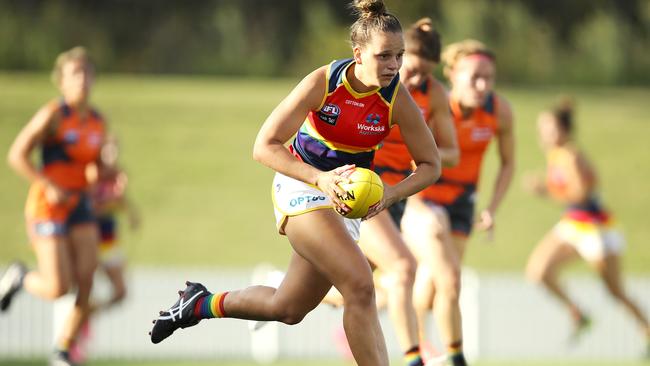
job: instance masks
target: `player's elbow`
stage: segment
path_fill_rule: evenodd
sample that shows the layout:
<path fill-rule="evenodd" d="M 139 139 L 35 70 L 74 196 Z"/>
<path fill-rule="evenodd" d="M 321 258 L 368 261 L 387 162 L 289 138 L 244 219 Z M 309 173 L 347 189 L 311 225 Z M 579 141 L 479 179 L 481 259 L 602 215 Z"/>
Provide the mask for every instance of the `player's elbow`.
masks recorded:
<path fill-rule="evenodd" d="M 440 155 L 437 155 L 435 159 L 432 164 L 433 168 L 433 180 L 431 184 L 435 183 L 440 177 L 442 173 L 442 161 Z"/>
<path fill-rule="evenodd" d="M 262 143 L 258 140 L 259 141 L 256 141 L 253 147 L 253 159 L 258 162 L 262 163 L 264 162 L 264 158 L 266 155 L 266 145 Z"/>
<path fill-rule="evenodd" d="M 430 185 L 436 182 L 440 178 L 442 169 L 441 165 L 441 161 L 439 157 L 437 159 L 432 161 L 418 164 L 418 167 L 426 168 L 426 186 Z"/>
<path fill-rule="evenodd" d="M 448 152 L 444 158 L 445 159 L 441 159 L 443 167 L 453 167 L 457 165 L 459 163 L 460 159 L 460 154 L 458 149 L 453 149 Z"/>
<path fill-rule="evenodd" d="M 21 165 L 23 158 L 22 154 L 14 148 L 12 148 L 8 153 L 6 159 L 7 163 L 12 169 L 17 170 L 18 170 Z"/>

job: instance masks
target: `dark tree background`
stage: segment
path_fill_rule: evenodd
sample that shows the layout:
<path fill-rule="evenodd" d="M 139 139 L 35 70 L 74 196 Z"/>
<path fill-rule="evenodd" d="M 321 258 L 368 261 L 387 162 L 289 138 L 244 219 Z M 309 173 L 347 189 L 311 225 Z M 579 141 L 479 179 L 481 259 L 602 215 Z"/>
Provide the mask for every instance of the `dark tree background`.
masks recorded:
<path fill-rule="evenodd" d="M 102 72 L 189 73 L 222 75 L 289 76 L 299 75 L 334 58 L 349 55 L 348 27 L 353 20 L 346 1 L 336 0 L 149 0 L 0 0 L 0 70 L 49 70 L 57 53 L 76 45 L 84 45 L 90 49 Z M 445 43 L 473 37 L 483 41 L 497 52 L 501 79 L 508 82 L 620 84 L 650 84 L 649 2 L 640 0 L 385 0 L 389 9 L 399 17 L 405 27 L 423 15 L 434 18 Z"/>

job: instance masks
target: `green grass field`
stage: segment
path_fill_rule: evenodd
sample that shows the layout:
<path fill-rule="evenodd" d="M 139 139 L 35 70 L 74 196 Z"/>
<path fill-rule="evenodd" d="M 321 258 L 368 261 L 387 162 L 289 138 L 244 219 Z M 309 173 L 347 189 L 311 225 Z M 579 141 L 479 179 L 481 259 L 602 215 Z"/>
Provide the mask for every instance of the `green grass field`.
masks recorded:
<path fill-rule="evenodd" d="M 650 365 L 650 362 L 626 362 L 614 361 L 610 362 L 596 361 L 573 361 L 551 360 L 553 361 L 515 362 L 502 362 L 498 361 L 473 363 L 472 366 L 645 366 Z M 85 365 L 90 366 L 206 366 L 210 365 L 229 366 L 251 366 L 260 365 L 252 362 L 228 361 L 216 360 L 212 362 L 145 362 L 121 361 L 104 361 L 90 362 Z M 351 366 L 351 363 L 310 361 L 289 361 L 267 364 L 270 366 L 299 366 L 307 364 L 311 366 Z M 44 361 L 7 361 L 1 365 L 12 366 L 31 366 L 42 365 Z M 400 364 L 396 360 L 395 364 Z"/>
<path fill-rule="evenodd" d="M 297 81 L 279 80 L 221 79 L 204 77 L 100 76 L 95 88 L 94 101 L 109 120 L 123 147 L 122 161 L 131 177 L 131 194 L 141 210 L 144 222 L 141 232 L 125 234 L 124 245 L 133 265 L 156 265 L 249 267 L 263 260 L 283 267 L 288 258 L 289 245 L 286 239 L 276 234 L 270 195 L 271 170 L 252 161 L 252 145 L 258 128 L 272 109 Z M 650 132 L 647 122 L 647 103 L 650 93 L 647 89 L 604 88 L 600 89 L 509 87 L 500 90 L 512 103 L 516 116 L 517 173 L 510 192 L 498 214 L 495 241 L 487 244 L 485 235 L 478 233 L 473 236 L 466 263 L 483 271 L 522 271 L 528 254 L 541 236 L 558 218 L 562 207 L 529 196 L 521 189 L 521 177 L 524 172 L 542 168 L 543 161 L 534 132 L 534 120 L 538 111 L 552 103 L 560 92 L 574 95 L 578 101 L 579 140 L 600 170 L 604 199 L 618 217 L 630 243 L 623 264 L 632 272 L 647 272 L 650 261 L 650 248 L 646 243 L 648 232 L 645 216 L 650 199 L 648 158 L 650 150 L 645 139 Z M 0 74 L 0 145 L 4 157 L 13 138 L 38 108 L 57 93 L 45 74 Z M 2 196 L 0 208 L 0 265 L 16 258 L 34 262 L 26 241 L 22 212 L 28 185 L 3 163 L 0 167 L 0 191 Z M 487 156 L 481 185 L 480 208 L 490 193 L 497 159 L 493 150 Z"/>

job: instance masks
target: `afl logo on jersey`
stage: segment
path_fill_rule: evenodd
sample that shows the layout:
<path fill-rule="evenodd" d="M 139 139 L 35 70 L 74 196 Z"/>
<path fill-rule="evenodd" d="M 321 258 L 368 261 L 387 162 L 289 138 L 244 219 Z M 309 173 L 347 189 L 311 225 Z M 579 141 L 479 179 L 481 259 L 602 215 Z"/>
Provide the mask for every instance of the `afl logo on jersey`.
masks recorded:
<path fill-rule="evenodd" d="M 335 104 L 329 103 L 322 107 L 318 114 L 319 118 L 324 122 L 331 125 L 336 125 L 337 120 L 340 114 L 340 107 Z"/>
<path fill-rule="evenodd" d="M 63 139 L 66 144 L 74 144 L 78 142 L 79 138 L 79 132 L 75 130 L 69 130 L 64 132 Z"/>

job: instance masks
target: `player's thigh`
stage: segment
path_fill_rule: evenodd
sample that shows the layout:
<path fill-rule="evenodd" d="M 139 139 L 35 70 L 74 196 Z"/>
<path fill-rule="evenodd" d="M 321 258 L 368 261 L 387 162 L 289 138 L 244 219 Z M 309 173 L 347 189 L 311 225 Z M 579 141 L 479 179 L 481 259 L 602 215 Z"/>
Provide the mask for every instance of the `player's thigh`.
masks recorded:
<path fill-rule="evenodd" d="M 620 264 L 620 257 L 616 254 L 608 254 L 601 258 L 588 260 L 588 263 L 599 275 L 610 292 L 616 295 L 623 293 L 622 272 Z"/>
<path fill-rule="evenodd" d="M 542 239 L 532 253 L 528 260 L 527 270 L 530 275 L 536 276 L 540 276 L 550 271 L 554 271 L 562 264 L 575 259 L 579 256 L 575 248 L 563 240 L 551 229 Z"/>
<path fill-rule="evenodd" d="M 426 260 L 432 243 L 450 238 L 450 225 L 448 216 L 442 207 L 426 203 L 425 201 L 413 198 L 408 200 L 404 215 L 402 222 L 402 232 L 408 246 L 413 252 L 419 260 Z"/>
<path fill-rule="evenodd" d="M 38 270 L 42 278 L 52 283 L 56 286 L 66 289 L 70 286 L 73 277 L 72 264 L 72 259 L 67 240 L 62 236 L 44 236 L 42 237 L 36 237 L 32 239 L 32 247 L 36 255 L 38 266 Z"/>
<path fill-rule="evenodd" d="M 86 222 L 71 226 L 69 232 L 68 238 L 70 243 L 71 248 L 74 254 L 74 267 L 78 278 L 88 279 L 94 272 L 97 266 L 98 258 L 98 245 L 99 237 L 97 225 L 93 222 Z"/>
<path fill-rule="evenodd" d="M 352 238 L 341 217 L 332 210 L 328 209 L 320 209 L 300 215 L 291 217 L 287 220 L 285 231 L 296 253 L 306 260 L 345 296 L 347 290 L 353 290 L 356 286 L 361 290 L 369 288 L 372 292 L 372 277 L 369 265 L 366 258 Z"/>
<path fill-rule="evenodd" d="M 381 270 L 389 270 L 398 265 L 411 264 L 415 267 L 415 259 L 402 238 L 401 233 L 390 216 L 386 209 L 372 218 L 361 223 L 361 235 L 359 245 L 367 258 Z"/>

